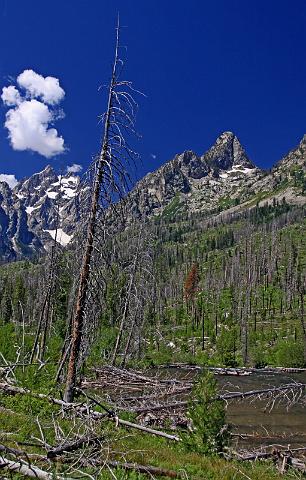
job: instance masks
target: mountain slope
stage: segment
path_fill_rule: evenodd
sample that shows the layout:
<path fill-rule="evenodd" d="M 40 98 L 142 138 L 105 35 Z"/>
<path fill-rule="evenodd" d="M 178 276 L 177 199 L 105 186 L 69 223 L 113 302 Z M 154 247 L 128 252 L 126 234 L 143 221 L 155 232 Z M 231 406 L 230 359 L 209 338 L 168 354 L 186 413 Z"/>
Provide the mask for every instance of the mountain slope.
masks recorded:
<path fill-rule="evenodd" d="M 138 182 L 127 196 L 124 203 L 124 216 L 128 223 L 134 218 L 146 218 L 200 212 L 210 215 L 215 215 L 225 211 L 229 213 L 251 208 L 257 204 L 262 205 L 281 201 L 284 197 L 287 203 L 300 205 L 306 203 L 306 134 L 297 147 L 290 152 L 269 172 L 257 168 L 248 157 L 236 135 L 231 132 L 223 132 L 207 152 L 200 156 L 190 150 L 177 155 L 154 172 L 148 174 Z M 3 261 L 18 259 L 47 250 L 55 237 L 56 225 L 58 229 L 56 240 L 64 247 L 72 240 L 76 225 L 80 222 L 88 185 L 81 185 L 79 176 L 68 174 L 63 176 L 57 175 L 50 165 L 42 171 L 23 180 L 11 191 L 6 183 L 0 183 L 0 255 Z"/>
<path fill-rule="evenodd" d="M 79 177 L 69 174 L 62 176 L 55 173 L 51 166 L 47 166 L 43 171 L 19 182 L 12 191 L 5 182 L 0 183 L 0 225 L 1 233 L 0 254 L 3 260 L 12 260 L 26 256 L 30 256 L 48 248 L 54 239 L 56 226 L 58 224 L 57 241 L 64 246 L 68 244 L 72 237 L 75 225 L 78 219 L 79 205 L 79 199 L 78 190 L 80 182 Z"/>
<path fill-rule="evenodd" d="M 197 212 L 216 213 L 237 206 L 233 209 L 249 208 L 248 200 L 265 198 L 265 201 L 273 201 L 273 195 L 283 196 L 291 203 L 301 204 L 306 202 L 305 192 L 302 187 L 306 177 L 306 150 L 305 146 L 306 136 L 304 136 L 299 146 L 284 157 L 269 173 L 258 168 L 250 161 L 236 136 L 231 132 L 226 132 L 219 136 L 214 145 L 203 155 L 199 157 L 193 151 L 187 151 L 177 156 L 154 172 L 147 175 L 137 183 L 135 187 L 129 195 L 127 201 L 126 215 L 143 217 L 162 214 L 167 215 L 180 212 Z M 300 176 L 300 182 L 296 182 L 291 173 L 296 168 Z"/>

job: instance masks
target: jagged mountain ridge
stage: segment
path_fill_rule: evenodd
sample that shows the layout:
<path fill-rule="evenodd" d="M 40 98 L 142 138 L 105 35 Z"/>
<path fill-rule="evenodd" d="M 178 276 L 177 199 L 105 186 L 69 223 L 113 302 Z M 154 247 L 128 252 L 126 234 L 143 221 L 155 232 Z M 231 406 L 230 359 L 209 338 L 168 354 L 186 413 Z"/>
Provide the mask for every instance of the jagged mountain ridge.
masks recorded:
<path fill-rule="evenodd" d="M 300 168 L 306 174 L 306 134 L 302 139 L 298 147 L 294 149 L 279 162 L 275 166 L 269 173 L 257 167 L 248 157 L 237 137 L 231 132 L 224 132 L 204 155 L 198 157 L 193 151 L 187 151 L 174 157 L 174 159 L 166 163 L 154 172 L 148 174 L 138 182 L 128 197 L 126 210 L 127 216 L 135 215 L 139 217 L 172 213 L 180 211 L 197 212 L 215 212 L 219 210 L 243 208 L 247 206 L 246 202 L 253 197 L 260 194 L 269 202 L 272 198 L 275 190 L 275 195 L 282 195 L 291 203 L 306 203 L 306 197 L 293 190 L 290 184 L 277 193 L 276 191 L 285 178 L 289 178 L 293 168 Z"/>
<path fill-rule="evenodd" d="M 127 223 L 134 217 L 140 218 L 172 214 L 182 211 L 214 213 L 249 208 L 249 201 L 259 195 L 259 201 L 266 202 L 285 197 L 290 203 L 306 203 L 305 193 L 301 194 L 301 189 L 295 187 L 292 180 L 298 174 L 306 177 L 306 134 L 298 146 L 290 152 L 269 172 L 259 169 L 248 157 L 237 137 L 231 132 L 224 132 L 217 139 L 214 145 L 202 157 L 189 150 L 177 155 L 154 172 L 148 174 L 138 182 L 127 196 L 124 206 Z M 50 165 L 42 171 L 23 180 L 11 191 L 5 182 L 0 183 L 0 257 L 5 261 L 21 258 L 48 249 L 54 239 L 56 225 L 58 221 L 58 232 L 57 241 L 65 247 L 72 239 L 75 227 L 80 220 L 85 190 L 89 187 L 81 184 L 78 176 L 70 174 L 58 176 Z"/>
<path fill-rule="evenodd" d="M 48 249 L 54 240 L 56 227 L 58 225 L 57 242 L 64 246 L 68 244 L 72 237 L 76 223 L 79 218 L 79 197 L 80 177 L 71 174 L 57 175 L 49 164 L 44 170 L 20 181 L 12 191 L 5 182 L 0 182 L 0 229 L 1 233 L 0 254 L 3 260 L 12 260 L 26 256 L 31 256 L 36 253 Z"/>

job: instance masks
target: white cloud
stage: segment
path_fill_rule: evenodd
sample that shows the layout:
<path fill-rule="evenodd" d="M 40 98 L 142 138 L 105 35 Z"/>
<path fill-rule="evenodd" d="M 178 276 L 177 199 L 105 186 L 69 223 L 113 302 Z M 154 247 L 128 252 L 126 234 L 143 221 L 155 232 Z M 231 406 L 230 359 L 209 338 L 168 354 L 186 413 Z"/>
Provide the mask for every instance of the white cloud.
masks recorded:
<path fill-rule="evenodd" d="M 84 168 L 81 165 L 77 164 L 72 164 L 71 166 L 67 166 L 67 173 L 78 173 Z"/>
<path fill-rule="evenodd" d="M 16 88 L 15 86 L 9 86 L 3 88 L 1 97 L 3 101 L 4 104 L 8 106 L 14 106 L 18 105 L 21 101 L 21 97 L 19 92 Z"/>
<path fill-rule="evenodd" d="M 18 181 L 15 176 L 16 175 L 8 174 L 0 174 L 0 182 L 6 182 L 12 190 L 16 186 L 18 182 Z"/>
<path fill-rule="evenodd" d="M 53 105 L 59 103 L 63 98 L 65 94 L 64 90 L 60 87 L 58 79 L 50 76 L 44 77 L 38 74 L 32 70 L 25 70 L 17 77 L 17 81 L 20 87 L 23 87 L 29 95 L 33 98 L 39 97 L 46 103 Z"/>
<path fill-rule="evenodd" d="M 17 81 L 18 85 L 25 89 L 25 94 L 22 96 L 17 88 L 13 86 L 3 88 L 1 97 L 5 105 L 11 107 L 6 114 L 5 126 L 9 132 L 9 138 L 13 149 L 19 151 L 30 150 L 38 153 L 48 158 L 61 153 L 65 152 L 64 140 L 55 128 L 50 128 L 51 123 L 64 117 L 64 112 L 58 108 L 55 110 L 52 106 L 59 103 L 63 98 L 65 94 L 64 90 L 60 87 L 58 78 L 52 77 L 44 77 L 31 70 L 26 70 L 18 76 Z"/>
<path fill-rule="evenodd" d="M 48 124 L 52 121 L 53 117 L 52 113 L 46 105 L 34 99 L 28 101 L 24 101 L 17 107 L 8 111 L 6 117 L 5 127 L 9 130 L 9 136 L 11 143 L 13 149 L 21 151 L 26 150 L 32 150 L 48 158 L 64 152 L 64 139 L 59 136 L 56 128 L 48 128 Z"/>

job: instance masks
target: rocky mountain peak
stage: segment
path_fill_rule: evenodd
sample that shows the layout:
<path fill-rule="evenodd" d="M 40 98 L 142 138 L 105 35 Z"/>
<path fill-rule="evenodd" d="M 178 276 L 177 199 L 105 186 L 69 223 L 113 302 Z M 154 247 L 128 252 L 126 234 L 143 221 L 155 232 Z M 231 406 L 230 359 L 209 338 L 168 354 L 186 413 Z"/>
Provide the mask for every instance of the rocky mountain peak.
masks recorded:
<path fill-rule="evenodd" d="M 0 258 L 5 259 L 12 259 L 21 258 L 25 255 L 31 255 L 43 249 L 47 250 L 53 242 L 55 229 L 58 228 L 57 242 L 64 246 L 70 241 L 79 217 L 79 208 L 76 200 L 79 190 L 80 178 L 70 172 L 65 175 L 58 175 L 54 170 L 51 165 L 47 165 L 43 170 L 19 182 L 12 191 L 5 182 L 0 183 L 0 231 L 4 241 L 0 245 Z"/>
<path fill-rule="evenodd" d="M 233 132 L 227 131 L 221 134 L 217 139 L 215 143 L 202 157 L 214 170 L 229 170 L 234 167 L 238 167 L 251 169 L 255 167 L 246 154 L 237 136 Z"/>
<path fill-rule="evenodd" d="M 36 189 L 42 189 L 53 182 L 57 181 L 57 176 L 53 168 L 49 165 L 40 172 L 34 174 L 30 177 L 22 180 L 18 183 L 14 189 L 14 192 L 20 195 L 26 195 L 30 192 L 32 192 Z"/>
<path fill-rule="evenodd" d="M 177 166 L 184 175 L 191 178 L 198 179 L 203 177 L 208 174 L 209 168 L 205 160 L 198 156 L 191 150 L 187 150 L 181 154 L 177 155 L 174 160 Z"/>

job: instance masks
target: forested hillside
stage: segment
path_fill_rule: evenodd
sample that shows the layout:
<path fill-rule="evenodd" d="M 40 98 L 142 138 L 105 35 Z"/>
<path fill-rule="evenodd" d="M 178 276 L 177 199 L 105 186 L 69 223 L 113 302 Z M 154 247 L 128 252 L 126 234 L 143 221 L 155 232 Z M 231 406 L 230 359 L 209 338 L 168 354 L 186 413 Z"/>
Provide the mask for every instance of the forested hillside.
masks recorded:
<path fill-rule="evenodd" d="M 97 362 L 112 362 L 116 364 L 191 362 L 230 366 L 246 365 L 259 367 L 264 365 L 303 366 L 305 362 L 305 281 L 306 263 L 305 208 L 290 205 L 284 201 L 240 212 L 205 218 L 202 214 L 180 215 L 164 215 L 142 224 L 138 223 L 100 242 L 103 252 L 96 254 L 95 263 L 97 267 L 88 314 L 91 318 L 86 345 L 94 344 L 92 355 Z M 57 358 L 67 333 L 67 322 L 73 298 L 78 251 L 62 250 L 53 255 L 53 265 L 51 270 L 50 256 L 33 263 L 26 261 L 1 266 L 1 292 L 0 315 L 2 325 L 1 350 L 13 360 L 15 353 L 13 345 L 20 349 L 23 337 L 25 341 L 22 355 L 27 356 L 33 347 L 33 342 L 39 325 L 37 358 Z"/>

